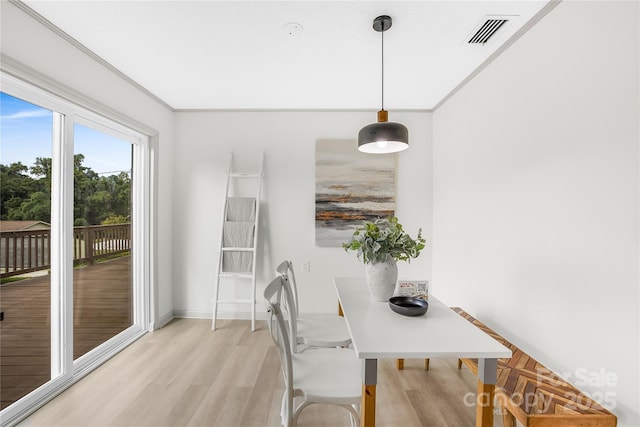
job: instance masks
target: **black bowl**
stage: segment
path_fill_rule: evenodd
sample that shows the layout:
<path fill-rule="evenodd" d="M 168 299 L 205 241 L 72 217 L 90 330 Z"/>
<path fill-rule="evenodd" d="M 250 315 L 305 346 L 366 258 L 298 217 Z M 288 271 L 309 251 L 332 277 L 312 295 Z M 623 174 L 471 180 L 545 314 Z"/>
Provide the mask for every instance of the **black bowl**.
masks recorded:
<path fill-rule="evenodd" d="M 402 315 L 409 316 L 419 316 L 423 315 L 427 312 L 428 308 L 428 302 L 423 299 L 405 296 L 394 296 L 389 299 L 389 306 L 393 311 Z"/>

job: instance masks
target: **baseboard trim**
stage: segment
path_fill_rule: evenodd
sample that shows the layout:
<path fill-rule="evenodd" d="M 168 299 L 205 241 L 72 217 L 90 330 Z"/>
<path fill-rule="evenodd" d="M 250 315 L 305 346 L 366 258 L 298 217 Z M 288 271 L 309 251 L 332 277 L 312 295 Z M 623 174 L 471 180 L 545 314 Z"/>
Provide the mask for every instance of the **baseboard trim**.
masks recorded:
<path fill-rule="evenodd" d="M 208 319 L 211 319 L 212 313 L 208 312 L 191 310 L 173 310 L 173 317 L 178 318 Z M 218 319 L 231 320 L 251 320 L 251 313 L 247 311 L 245 312 L 233 312 L 223 311 L 218 313 Z M 267 313 L 256 312 L 256 320 L 267 320 Z"/>
<path fill-rule="evenodd" d="M 153 322 L 149 325 L 150 330 L 153 331 L 161 328 L 168 324 L 169 322 L 175 318 L 175 315 L 173 311 L 169 311 L 163 315 L 158 318 L 157 321 Z"/>

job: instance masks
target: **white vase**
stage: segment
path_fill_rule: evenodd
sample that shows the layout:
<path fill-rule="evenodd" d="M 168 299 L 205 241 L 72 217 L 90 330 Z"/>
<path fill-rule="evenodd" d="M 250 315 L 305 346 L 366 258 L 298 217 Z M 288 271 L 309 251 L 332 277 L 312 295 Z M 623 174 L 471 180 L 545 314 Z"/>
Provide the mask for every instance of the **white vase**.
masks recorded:
<path fill-rule="evenodd" d="M 386 261 L 382 262 L 370 263 L 365 264 L 365 276 L 372 300 L 380 301 L 388 301 L 393 294 L 395 289 L 398 275 L 397 265 L 395 260 L 389 256 Z"/>

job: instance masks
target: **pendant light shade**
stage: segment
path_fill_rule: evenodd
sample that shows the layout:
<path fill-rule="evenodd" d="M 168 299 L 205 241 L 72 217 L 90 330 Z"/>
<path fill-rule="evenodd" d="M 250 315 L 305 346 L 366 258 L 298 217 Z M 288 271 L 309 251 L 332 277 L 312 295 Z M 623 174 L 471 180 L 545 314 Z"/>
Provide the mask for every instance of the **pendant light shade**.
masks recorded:
<path fill-rule="evenodd" d="M 390 153 L 402 151 L 408 148 L 408 131 L 406 127 L 399 123 L 383 121 L 367 125 L 360 130 L 358 137 L 358 150 L 362 152 L 375 154 L 382 153 Z M 381 113 L 387 113 L 383 110 L 378 113 L 379 117 Z"/>
<path fill-rule="evenodd" d="M 392 21 L 390 17 L 385 14 L 374 19 L 373 26 L 375 31 L 381 32 L 382 38 L 382 104 L 381 109 L 378 113 L 378 118 L 377 123 L 369 124 L 361 129 L 358 136 L 358 150 L 365 153 L 382 154 L 402 151 L 408 149 L 408 131 L 406 127 L 400 123 L 388 122 L 388 113 L 384 108 L 384 31 L 388 30 L 392 25 Z"/>

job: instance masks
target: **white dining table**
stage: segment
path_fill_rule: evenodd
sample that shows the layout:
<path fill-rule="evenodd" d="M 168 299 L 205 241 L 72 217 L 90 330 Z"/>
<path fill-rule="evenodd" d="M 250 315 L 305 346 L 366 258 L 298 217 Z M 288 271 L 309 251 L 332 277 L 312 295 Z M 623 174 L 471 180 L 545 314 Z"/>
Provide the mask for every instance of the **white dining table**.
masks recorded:
<path fill-rule="evenodd" d="M 375 427 L 376 386 L 377 382 L 377 363 L 378 359 L 431 358 L 478 358 L 478 380 L 476 410 L 476 427 L 493 427 L 493 396 L 496 378 L 498 358 L 509 358 L 513 355 L 510 350 L 456 313 L 433 296 L 429 295 L 429 308 L 424 316 L 404 316 L 392 311 L 387 302 L 379 302 L 371 299 L 364 277 L 334 277 L 341 313 L 345 318 L 351 337 L 356 356 L 363 360 L 362 378 L 363 388 L 361 411 L 361 427 Z"/>

